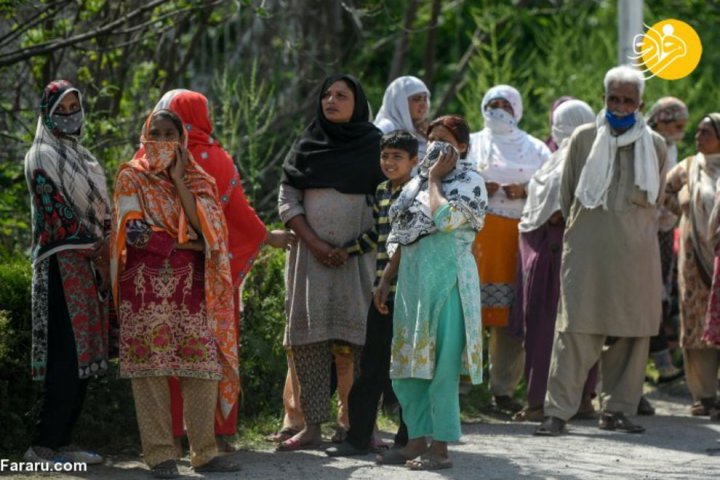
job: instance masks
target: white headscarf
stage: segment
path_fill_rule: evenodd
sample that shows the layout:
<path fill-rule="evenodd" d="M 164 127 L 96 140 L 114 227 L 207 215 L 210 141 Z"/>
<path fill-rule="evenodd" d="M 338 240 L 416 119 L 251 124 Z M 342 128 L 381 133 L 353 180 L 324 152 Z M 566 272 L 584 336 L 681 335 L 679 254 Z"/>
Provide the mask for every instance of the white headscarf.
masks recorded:
<path fill-rule="evenodd" d="M 530 232 L 540 227 L 547 222 L 554 212 L 560 210 L 560 184 L 561 176 L 568 150 L 570 137 L 576 128 L 584 124 L 593 122 L 595 118 L 593 111 L 587 103 L 579 100 L 570 100 L 562 103 L 553 114 L 552 138 L 559 147 L 557 151 L 552 154 L 550 158 L 533 176 L 527 188 L 528 195 L 519 226 L 520 232 Z"/>
<path fill-rule="evenodd" d="M 519 128 L 518 124 L 522 118 L 523 108 L 519 92 L 515 88 L 508 85 L 499 85 L 488 90 L 483 99 L 481 106 L 486 128 L 470 135 L 470 154 L 478 170 L 487 182 L 495 182 L 501 185 L 527 183 L 535 172 L 550 156 L 550 151 L 544 143 L 528 134 Z M 500 188 L 489 200 L 488 210 L 492 213 L 509 218 L 520 218 L 524 204 L 524 199 L 509 199 Z M 500 98 L 505 99 L 512 105 L 513 115 L 499 109 L 486 110 L 486 106 L 493 100 Z"/>
<path fill-rule="evenodd" d="M 428 109 L 429 105 L 430 93 L 427 87 L 419 78 L 412 76 L 403 76 L 395 79 L 388 86 L 384 94 L 382 105 L 373 123 L 385 134 L 397 130 L 405 130 L 414 134 L 418 139 L 422 147 L 422 153 L 419 158 L 424 156 L 425 144 L 424 132 L 417 132 L 410 113 L 408 102 L 408 97 L 421 93 L 427 94 L 428 98 Z"/>
<path fill-rule="evenodd" d="M 618 136 L 613 136 L 603 108 L 596 118 L 597 134 L 580 177 L 575 193 L 576 197 L 585 208 L 591 209 L 600 206 L 607 210 L 607 195 L 610 183 L 613 177 L 614 166 L 617 149 L 627 145 L 634 144 L 634 163 L 635 185 L 647 193 L 648 203 L 655 204 L 658 197 L 660 185 L 660 175 L 657 156 L 654 146 L 651 130 L 646 124 L 644 117 L 638 112 L 634 113 L 636 122 L 630 129 Z"/>

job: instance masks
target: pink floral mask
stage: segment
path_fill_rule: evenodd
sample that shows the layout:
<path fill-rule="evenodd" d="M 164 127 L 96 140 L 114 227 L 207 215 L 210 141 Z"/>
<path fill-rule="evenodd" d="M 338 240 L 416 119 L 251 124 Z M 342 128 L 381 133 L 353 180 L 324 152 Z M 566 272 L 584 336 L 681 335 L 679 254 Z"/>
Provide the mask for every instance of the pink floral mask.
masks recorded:
<path fill-rule="evenodd" d="M 144 140 L 142 143 L 145 150 L 145 156 L 150 170 L 154 172 L 159 172 L 168 168 L 174 159 L 176 154 L 176 150 L 179 145 L 179 141 L 158 141 Z"/>

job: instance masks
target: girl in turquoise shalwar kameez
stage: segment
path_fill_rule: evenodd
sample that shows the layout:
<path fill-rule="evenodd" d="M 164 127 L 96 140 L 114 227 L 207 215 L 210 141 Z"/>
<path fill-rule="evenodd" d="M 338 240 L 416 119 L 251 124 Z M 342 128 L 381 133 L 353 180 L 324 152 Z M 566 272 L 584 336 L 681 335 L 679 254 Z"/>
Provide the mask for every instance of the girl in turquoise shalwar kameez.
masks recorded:
<path fill-rule="evenodd" d="M 406 447 L 384 453 L 378 457 L 378 463 L 403 464 L 415 470 L 434 470 L 453 466 L 448 457 L 447 442 L 457 441 L 461 436 L 458 391 L 460 373 L 468 374 L 474 384 L 482 382 L 482 335 L 480 286 L 471 246 L 476 232 L 483 226 L 487 197 L 483 179 L 466 160 L 469 142 L 469 127 L 462 117 L 450 115 L 433 120 L 428 129 L 428 152 L 420 167 L 420 174 L 408 183 L 390 211 L 392 230 L 387 243 L 399 246 L 375 294 L 376 307 L 382 311 L 387 295 L 389 281 L 399 269 L 393 324 L 392 358 L 390 375 L 408 427 L 410 440 Z"/>

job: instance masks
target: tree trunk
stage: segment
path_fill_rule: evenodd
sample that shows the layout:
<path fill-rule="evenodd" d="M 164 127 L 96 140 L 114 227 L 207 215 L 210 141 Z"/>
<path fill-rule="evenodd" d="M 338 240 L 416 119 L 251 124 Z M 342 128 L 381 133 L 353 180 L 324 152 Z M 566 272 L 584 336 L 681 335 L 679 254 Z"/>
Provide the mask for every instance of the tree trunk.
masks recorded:
<path fill-rule="evenodd" d="M 411 30 L 416 17 L 419 4 L 419 0 L 411 0 L 408 5 L 402 29 L 396 42 L 394 54 L 388 79 L 388 84 L 403 73 L 406 54 L 408 49 Z"/>
<path fill-rule="evenodd" d="M 424 68 L 425 72 L 424 79 L 429 90 L 432 91 L 433 87 L 435 70 L 435 55 L 436 33 L 438 25 L 438 20 L 441 9 L 441 0 L 433 0 L 431 13 L 431 17 L 428 32 L 425 51 L 424 62 Z"/>

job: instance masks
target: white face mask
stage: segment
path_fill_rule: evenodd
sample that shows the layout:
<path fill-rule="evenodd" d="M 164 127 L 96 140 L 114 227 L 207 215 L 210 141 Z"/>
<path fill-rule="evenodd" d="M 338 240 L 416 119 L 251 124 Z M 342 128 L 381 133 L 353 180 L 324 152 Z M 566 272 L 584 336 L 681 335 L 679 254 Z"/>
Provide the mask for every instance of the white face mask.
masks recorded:
<path fill-rule="evenodd" d="M 484 115 L 485 123 L 485 127 L 489 129 L 494 133 L 501 134 L 508 134 L 513 132 L 517 127 L 517 123 L 513 116 L 505 110 L 497 108 L 485 110 Z"/>
<path fill-rule="evenodd" d="M 421 176 L 427 177 L 429 170 L 437 161 L 441 155 L 453 149 L 459 158 L 459 153 L 453 145 L 449 143 L 441 141 L 433 141 L 428 145 L 425 157 L 424 158 L 419 166 L 419 171 Z"/>

